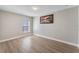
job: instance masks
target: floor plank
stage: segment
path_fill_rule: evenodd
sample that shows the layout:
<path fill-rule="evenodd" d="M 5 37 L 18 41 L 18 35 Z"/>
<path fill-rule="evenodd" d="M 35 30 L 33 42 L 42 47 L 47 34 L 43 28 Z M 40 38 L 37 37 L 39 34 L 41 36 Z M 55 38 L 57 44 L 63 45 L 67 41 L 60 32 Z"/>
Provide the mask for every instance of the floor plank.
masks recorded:
<path fill-rule="evenodd" d="M 0 45 L 0 53 L 78 53 L 79 51 L 79 49 L 76 47 L 69 45 L 68 45 L 64 43 L 59 42 L 52 40 L 51 40 L 44 38 L 36 36 L 30 36 L 32 37 L 28 37 L 20 38 L 16 39 L 4 42 L 1 42 Z"/>

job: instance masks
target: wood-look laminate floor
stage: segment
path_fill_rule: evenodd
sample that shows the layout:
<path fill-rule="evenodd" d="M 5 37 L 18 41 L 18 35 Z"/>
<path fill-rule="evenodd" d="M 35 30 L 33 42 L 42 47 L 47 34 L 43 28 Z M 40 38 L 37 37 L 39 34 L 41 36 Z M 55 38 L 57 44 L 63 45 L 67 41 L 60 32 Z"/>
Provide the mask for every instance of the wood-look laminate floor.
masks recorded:
<path fill-rule="evenodd" d="M 79 49 L 76 47 L 62 43 L 52 40 L 50 40 L 36 36 L 30 36 L 32 37 L 28 37 L 16 39 L 4 42 L 1 42 L 0 45 L 0 52 L 3 53 L 74 53 L 79 52 Z"/>

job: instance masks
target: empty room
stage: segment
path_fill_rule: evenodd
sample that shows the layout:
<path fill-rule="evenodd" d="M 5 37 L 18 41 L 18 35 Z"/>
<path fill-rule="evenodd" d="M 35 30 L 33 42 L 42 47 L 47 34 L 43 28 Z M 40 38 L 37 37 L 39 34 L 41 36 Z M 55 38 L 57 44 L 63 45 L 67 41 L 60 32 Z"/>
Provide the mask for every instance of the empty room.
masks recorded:
<path fill-rule="evenodd" d="M 79 35 L 78 26 L 78 20 L 79 10 L 79 6 L 77 5 L 0 5 L 0 53 L 78 53 L 79 51 L 79 42 L 78 33 Z"/>

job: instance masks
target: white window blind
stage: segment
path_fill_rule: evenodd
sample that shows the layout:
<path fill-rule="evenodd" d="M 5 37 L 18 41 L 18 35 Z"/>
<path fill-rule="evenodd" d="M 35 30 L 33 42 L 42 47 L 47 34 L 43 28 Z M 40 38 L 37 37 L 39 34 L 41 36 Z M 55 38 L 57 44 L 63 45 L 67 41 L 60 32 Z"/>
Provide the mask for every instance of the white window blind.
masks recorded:
<path fill-rule="evenodd" d="M 27 17 L 24 19 L 23 28 L 23 32 L 29 32 L 30 30 L 30 21 L 29 17 Z"/>

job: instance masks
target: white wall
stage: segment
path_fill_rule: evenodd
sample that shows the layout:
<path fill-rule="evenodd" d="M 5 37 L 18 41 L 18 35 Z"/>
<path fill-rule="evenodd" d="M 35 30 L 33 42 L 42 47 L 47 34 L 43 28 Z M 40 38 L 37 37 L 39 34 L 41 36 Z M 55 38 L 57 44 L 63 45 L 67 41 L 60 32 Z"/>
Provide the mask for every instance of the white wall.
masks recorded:
<path fill-rule="evenodd" d="M 7 12 L 6 11 L 0 11 L 0 41 L 2 39 L 12 38 L 12 37 L 19 36 L 19 35 L 28 34 L 23 32 L 23 28 L 22 27 L 23 27 L 23 23 L 25 18 L 26 19 L 26 16 L 20 15 L 18 14 Z M 29 17 L 31 22 L 33 20 Z M 32 24 L 31 25 L 32 25 Z M 32 27 L 32 26 L 31 26 Z M 31 30 L 32 31 L 32 30 Z"/>
<path fill-rule="evenodd" d="M 34 28 L 34 33 L 37 34 L 43 35 L 48 37 L 55 38 L 59 39 L 60 40 L 66 41 L 72 43 L 77 44 L 78 38 L 78 9 L 79 8 L 76 7 L 72 8 L 60 11 L 53 13 L 54 15 L 54 23 L 52 24 L 40 24 L 40 16 L 34 18 L 34 25 L 33 23 L 34 27 L 33 30 Z"/>

